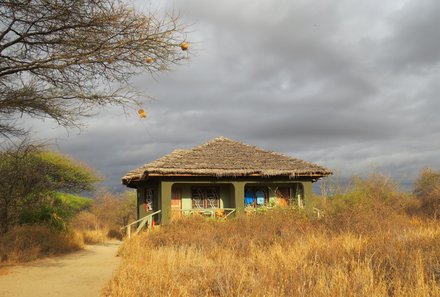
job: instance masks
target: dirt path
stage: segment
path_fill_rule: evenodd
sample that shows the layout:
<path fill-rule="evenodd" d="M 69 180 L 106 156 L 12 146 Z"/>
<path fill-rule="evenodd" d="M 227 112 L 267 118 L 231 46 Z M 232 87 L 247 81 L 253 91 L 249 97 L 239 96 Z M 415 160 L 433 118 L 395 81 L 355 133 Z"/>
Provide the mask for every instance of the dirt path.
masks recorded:
<path fill-rule="evenodd" d="M 105 244 L 91 246 L 87 246 L 84 250 L 64 256 L 40 260 L 21 266 L 16 266 L 9 269 L 5 275 L 0 275 L 0 296 L 5 297 L 27 297 L 31 296 L 36 297 L 45 297 L 56 296 L 71 297 L 75 296 L 88 297 L 99 296 L 100 290 L 111 277 L 113 272 L 119 263 L 119 257 L 115 256 L 121 243 L 117 241 L 112 241 Z"/>

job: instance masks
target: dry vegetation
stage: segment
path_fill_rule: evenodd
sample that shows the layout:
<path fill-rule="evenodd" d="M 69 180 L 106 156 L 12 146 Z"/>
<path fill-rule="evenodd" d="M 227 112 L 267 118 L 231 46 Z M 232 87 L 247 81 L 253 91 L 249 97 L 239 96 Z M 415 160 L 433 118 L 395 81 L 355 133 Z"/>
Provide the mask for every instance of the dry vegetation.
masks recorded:
<path fill-rule="evenodd" d="M 111 238 L 121 239 L 122 235 L 119 231 L 120 226 L 124 224 L 129 220 L 133 220 L 135 215 L 135 197 L 134 192 L 127 192 L 117 195 L 112 194 L 106 191 L 100 191 L 94 200 L 64 194 L 62 198 L 63 204 L 55 208 L 50 208 L 47 217 L 51 220 L 37 221 L 12 227 L 9 231 L 0 236 L 0 267 L 31 261 L 40 258 L 72 252 L 82 249 L 85 244 L 95 244 L 104 242 Z M 62 216 L 63 212 L 67 212 L 73 216 Z M 55 223 L 52 218 L 56 218 Z M 59 228 L 60 224 L 64 228 Z"/>
<path fill-rule="evenodd" d="M 393 183 L 379 176 L 374 176 L 364 180 L 355 178 L 354 187 L 344 194 L 338 194 L 325 202 L 320 200 L 321 206 L 326 212 L 326 216 L 319 220 L 306 212 L 295 209 L 274 209 L 266 212 L 240 216 L 225 222 L 207 220 L 199 217 L 191 217 L 178 221 L 150 235 L 144 234 L 137 236 L 126 242 L 121 252 L 123 259 L 121 267 L 103 291 L 104 296 L 122 296 L 440 296 L 440 223 L 418 212 L 419 201 L 411 195 L 399 192 Z"/>
<path fill-rule="evenodd" d="M 37 225 L 32 226 L 17 226 L 13 228 L 7 233 L 0 238 L 0 266 L 14 264 L 31 261 L 39 258 L 54 255 L 75 251 L 83 248 L 83 240 L 80 234 L 73 232 L 57 232 L 45 226 Z"/>
<path fill-rule="evenodd" d="M 100 191 L 97 195 L 90 209 L 78 213 L 73 219 L 71 224 L 74 229 L 81 234 L 86 244 L 92 244 L 104 242 L 110 238 L 122 239 L 122 234 L 120 231 L 120 227 L 125 225 L 129 222 L 135 220 L 136 214 L 136 197 L 134 192 L 127 192 L 117 195 L 111 193 L 107 191 Z"/>

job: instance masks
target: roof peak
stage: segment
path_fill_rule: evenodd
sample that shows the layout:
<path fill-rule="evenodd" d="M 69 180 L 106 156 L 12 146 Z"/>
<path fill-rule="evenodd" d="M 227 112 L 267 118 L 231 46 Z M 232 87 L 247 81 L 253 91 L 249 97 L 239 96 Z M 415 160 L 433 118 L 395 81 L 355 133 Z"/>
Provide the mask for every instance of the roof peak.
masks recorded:
<path fill-rule="evenodd" d="M 195 149 L 211 145 L 216 143 L 223 142 L 238 143 L 242 144 L 242 143 L 228 138 L 223 136 L 219 136 L 217 137 L 212 139 L 207 141 L 207 142 L 202 143 L 192 148 L 193 149 Z"/>
<path fill-rule="evenodd" d="M 232 140 L 226 137 L 222 136 L 219 136 L 215 138 L 210 141 L 235 141 L 233 140 Z"/>

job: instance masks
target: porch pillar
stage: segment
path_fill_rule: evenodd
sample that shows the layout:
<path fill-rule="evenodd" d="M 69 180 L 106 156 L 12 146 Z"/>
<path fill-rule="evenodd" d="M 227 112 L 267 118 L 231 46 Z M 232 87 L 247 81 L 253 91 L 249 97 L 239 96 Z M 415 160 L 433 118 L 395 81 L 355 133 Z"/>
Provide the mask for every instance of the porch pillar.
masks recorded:
<path fill-rule="evenodd" d="M 233 182 L 234 190 L 235 207 L 237 212 L 241 212 L 244 211 L 244 192 L 245 182 Z"/>
<path fill-rule="evenodd" d="M 163 181 L 161 181 L 160 186 L 160 196 L 161 222 L 159 222 L 163 225 L 166 225 L 170 223 L 171 219 L 171 204 L 172 188 L 173 182 Z"/>
<path fill-rule="evenodd" d="M 304 203 L 305 208 L 307 209 L 311 207 L 311 200 L 313 195 L 312 182 L 307 181 L 309 182 L 302 182 L 303 187 Z"/>

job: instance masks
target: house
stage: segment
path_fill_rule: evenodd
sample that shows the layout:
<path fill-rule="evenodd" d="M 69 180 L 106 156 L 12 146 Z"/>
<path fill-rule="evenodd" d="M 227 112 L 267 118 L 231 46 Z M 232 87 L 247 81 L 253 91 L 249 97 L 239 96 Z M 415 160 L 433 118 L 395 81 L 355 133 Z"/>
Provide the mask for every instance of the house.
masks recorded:
<path fill-rule="evenodd" d="M 167 224 L 175 217 L 180 216 L 184 213 L 195 211 L 216 216 L 223 216 L 231 212 L 257 208 L 270 205 L 294 205 L 300 207 L 307 206 L 312 193 L 312 183 L 323 177 L 333 174 L 330 170 L 312 163 L 235 141 L 223 137 L 219 137 L 189 150 L 177 150 L 137 169 L 128 172 L 122 179 L 123 184 L 128 187 L 137 189 L 138 219 L 151 213 L 161 211 L 156 216 L 156 223 Z"/>

